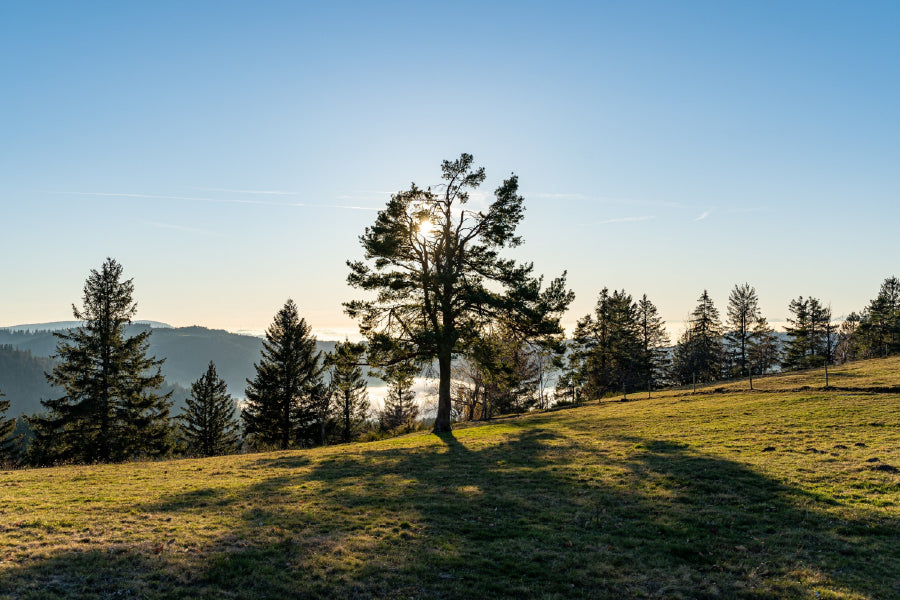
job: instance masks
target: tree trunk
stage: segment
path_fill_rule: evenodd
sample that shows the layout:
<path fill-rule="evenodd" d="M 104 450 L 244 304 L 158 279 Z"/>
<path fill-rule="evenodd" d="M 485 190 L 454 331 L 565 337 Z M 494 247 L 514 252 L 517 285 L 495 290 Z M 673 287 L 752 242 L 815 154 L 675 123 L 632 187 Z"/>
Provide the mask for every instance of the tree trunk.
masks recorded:
<path fill-rule="evenodd" d="M 351 399 L 349 398 L 350 394 L 349 392 L 345 392 L 344 405 L 344 430 L 342 434 L 342 438 L 345 443 L 349 443 L 351 440 L 352 421 L 351 417 L 350 406 Z"/>
<path fill-rule="evenodd" d="M 281 447 L 282 451 L 288 449 L 290 444 L 290 401 L 289 397 L 282 400 L 282 413 L 281 417 L 282 421 L 281 426 L 282 432 Z"/>
<path fill-rule="evenodd" d="M 438 359 L 439 365 L 439 385 L 438 406 L 433 431 L 435 433 L 451 432 L 451 358 L 452 354 L 450 348 L 440 348 Z"/>

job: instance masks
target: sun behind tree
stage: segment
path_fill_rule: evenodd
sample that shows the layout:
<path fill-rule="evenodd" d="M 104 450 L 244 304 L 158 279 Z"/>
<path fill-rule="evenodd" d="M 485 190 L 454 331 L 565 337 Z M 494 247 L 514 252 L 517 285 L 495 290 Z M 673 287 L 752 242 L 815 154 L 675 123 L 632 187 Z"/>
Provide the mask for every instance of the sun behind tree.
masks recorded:
<path fill-rule="evenodd" d="M 423 190 L 413 183 L 409 190 L 395 194 L 360 238 L 366 259 L 348 262 L 351 272 L 347 279 L 351 286 L 376 293 L 375 299 L 345 302 L 346 313 L 360 321 L 360 329 L 369 343 L 369 359 L 373 364 L 424 363 L 437 359 L 439 370 L 438 405 L 434 426 L 435 433 L 451 430 L 451 364 L 453 356 L 476 342 L 490 322 L 503 321 L 521 339 L 560 338 L 563 332 L 558 320 L 574 297 L 566 288 L 565 273 L 542 291 L 542 278 L 532 276 L 532 264 L 520 264 L 500 256 L 501 249 L 519 246 L 523 240 L 514 233 L 524 214 L 524 198 L 518 194 L 518 178 L 513 174 L 496 189 L 494 202 L 484 211 L 468 209 L 469 191 L 478 188 L 485 179 L 484 168 L 474 169 L 472 154 L 462 154 L 458 160 L 442 162 L 443 184 Z"/>

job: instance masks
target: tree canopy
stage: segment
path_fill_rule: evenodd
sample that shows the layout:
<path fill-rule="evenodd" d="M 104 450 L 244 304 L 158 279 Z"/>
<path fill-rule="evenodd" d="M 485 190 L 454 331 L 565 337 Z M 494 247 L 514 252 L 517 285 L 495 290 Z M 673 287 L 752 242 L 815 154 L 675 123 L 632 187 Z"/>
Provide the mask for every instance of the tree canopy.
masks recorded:
<path fill-rule="evenodd" d="M 321 352 L 316 351 L 316 340 L 305 320 L 300 318 L 296 304 L 289 298 L 266 331 L 260 362 L 255 364 L 256 375 L 246 389 L 247 403 L 242 413 L 245 434 L 259 445 L 275 445 L 283 449 L 296 445 L 308 445 L 314 438 L 314 429 L 320 418 L 319 402 L 321 398 Z"/>
<path fill-rule="evenodd" d="M 462 154 L 457 160 L 442 162 L 442 183 L 434 188 L 423 189 L 414 184 L 407 190 L 395 194 L 360 238 L 365 260 L 349 261 L 349 285 L 373 293 L 374 297 L 345 303 L 347 314 L 360 321 L 360 329 L 369 344 L 369 357 L 374 363 L 419 362 L 439 361 L 438 404 L 434 432 L 449 431 L 451 414 L 451 365 L 453 356 L 479 341 L 488 323 L 501 319 L 522 339 L 549 338 L 562 336 L 559 318 L 574 297 L 566 288 L 565 273 L 543 289 L 542 278 L 533 276 L 533 265 L 501 257 L 500 251 L 523 243 L 515 231 L 524 215 L 524 198 L 518 194 L 518 178 L 513 174 L 495 190 L 493 202 L 484 210 L 469 209 L 469 193 L 485 181 L 485 169 L 474 167 L 472 154 Z"/>
<path fill-rule="evenodd" d="M 132 279 L 122 280 L 123 267 L 113 259 L 107 258 L 100 270 L 92 270 L 84 286 L 82 309 L 73 306 L 74 317 L 85 323 L 77 329 L 55 334 L 58 339 L 56 358 L 59 364 L 46 376 L 49 382 L 65 390 L 64 396 L 41 402 L 47 412 L 32 421 L 36 429 L 35 447 L 45 461 L 66 460 L 85 462 L 124 460 L 139 455 L 158 456 L 169 451 L 169 394 L 157 393 L 164 380 L 160 368 L 163 361 L 147 356 L 150 329 L 127 338 L 124 330 L 138 310 L 133 298 L 134 285 Z"/>
<path fill-rule="evenodd" d="M 698 300 L 697 306 L 691 314 L 687 327 L 676 345 L 673 364 L 673 377 L 681 383 L 714 381 L 720 378 L 722 373 L 723 345 L 722 340 L 723 330 L 718 311 L 708 293 L 705 289 Z"/>
<path fill-rule="evenodd" d="M 329 392 L 331 396 L 331 412 L 337 422 L 338 436 L 341 442 L 349 442 L 355 437 L 368 416 L 369 410 L 369 402 L 366 382 L 361 365 L 365 351 L 365 345 L 346 341 L 336 343 L 334 350 L 326 355 L 325 363 L 330 375 Z"/>
<path fill-rule="evenodd" d="M 227 384 L 218 375 L 215 364 L 210 361 L 207 371 L 196 381 L 192 384 L 190 396 L 186 399 L 184 411 L 180 416 L 182 421 L 182 436 L 188 451 L 201 456 L 212 456 L 231 453 L 237 450 L 240 440 L 238 425 L 235 420 L 236 404 L 234 399 L 227 391 Z"/>

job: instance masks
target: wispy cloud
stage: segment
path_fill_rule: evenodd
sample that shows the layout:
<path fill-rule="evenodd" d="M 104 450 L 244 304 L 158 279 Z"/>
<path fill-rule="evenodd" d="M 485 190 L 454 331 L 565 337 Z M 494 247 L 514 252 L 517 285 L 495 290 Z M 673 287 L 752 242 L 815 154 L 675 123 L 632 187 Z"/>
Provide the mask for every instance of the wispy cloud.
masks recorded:
<path fill-rule="evenodd" d="M 533 195 L 533 197 L 543 199 L 573 200 L 579 200 L 586 199 L 586 195 L 579 193 L 538 193 Z"/>
<path fill-rule="evenodd" d="M 375 211 L 381 210 L 381 207 L 372 207 L 362 206 L 348 205 L 326 204 L 306 204 L 302 206 L 325 208 L 335 208 L 352 210 Z"/>
<path fill-rule="evenodd" d="M 276 190 L 248 190 L 225 188 L 194 188 L 203 191 L 220 192 L 240 194 L 257 195 L 297 196 L 301 195 L 295 192 Z"/>
<path fill-rule="evenodd" d="M 704 212 L 694 219 L 692 220 L 695 222 L 707 219 L 710 215 L 710 211 L 704 211 Z"/>
<path fill-rule="evenodd" d="M 245 199 L 212 198 L 206 197 L 187 196 L 154 194 L 121 192 L 94 192 L 72 191 L 54 191 L 53 194 L 97 197 L 126 198 L 148 200 L 169 200 L 237 204 L 267 205 L 274 206 L 304 206 L 304 204 L 298 203 L 283 203 L 259 200 Z"/>
<path fill-rule="evenodd" d="M 194 234 L 209 235 L 219 235 L 218 233 L 211 231 L 182 225 L 149 221 L 142 221 L 146 224 L 157 228 L 181 231 Z"/>
<path fill-rule="evenodd" d="M 758 213 L 756 212 L 767 212 L 770 210 L 768 207 L 760 206 L 755 207 L 751 207 L 733 208 L 726 211 L 726 213 L 731 214 Z"/>
<path fill-rule="evenodd" d="M 603 220 L 596 223 L 600 225 L 606 224 L 621 223 L 638 222 L 647 221 L 655 219 L 655 216 L 636 216 L 632 217 L 626 217 Z"/>
<path fill-rule="evenodd" d="M 94 197 L 123 198 L 129 199 L 148 200 L 186 201 L 231 204 L 238 204 L 285 207 L 333 208 L 355 210 L 380 210 L 374 207 L 338 204 L 292 202 L 281 202 L 252 199 L 228 198 L 219 198 L 155 194 L 115 192 L 54 191 L 49 193 L 64 195 L 70 195 Z"/>
<path fill-rule="evenodd" d="M 525 194 L 527 198 L 532 198 L 554 200 L 567 200 L 591 202 L 607 204 L 613 204 L 629 206 L 646 206 L 668 208 L 685 208 L 685 205 L 677 202 L 662 200 L 648 200 L 629 198 L 613 197 L 580 193 L 537 193 L 533 194 Z"/>

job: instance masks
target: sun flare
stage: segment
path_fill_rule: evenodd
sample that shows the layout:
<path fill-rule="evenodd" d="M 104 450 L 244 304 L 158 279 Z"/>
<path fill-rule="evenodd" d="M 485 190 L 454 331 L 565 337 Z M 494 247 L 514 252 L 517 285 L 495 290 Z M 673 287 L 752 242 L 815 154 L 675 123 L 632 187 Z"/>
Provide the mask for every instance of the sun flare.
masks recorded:
<path fill-rule="evenodd" d="M 435 228 L 434 224 L 428 219 L 424 219 L 419 223 L 418 230 L 419 234 L 423 236 L 428 236 L 434 232 Z"/>

